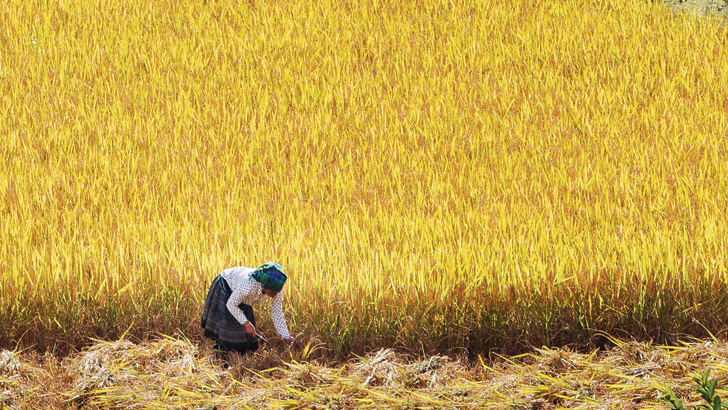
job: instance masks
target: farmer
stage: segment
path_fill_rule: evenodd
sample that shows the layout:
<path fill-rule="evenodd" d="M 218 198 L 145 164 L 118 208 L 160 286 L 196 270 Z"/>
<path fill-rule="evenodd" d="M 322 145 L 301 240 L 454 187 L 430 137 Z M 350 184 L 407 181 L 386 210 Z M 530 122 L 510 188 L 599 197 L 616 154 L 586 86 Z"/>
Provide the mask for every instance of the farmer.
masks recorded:
<path fill-rule="evenodd" d="M 234 350 L 244 354 L 248 351 L 255 351 L 259 347 L 256 335 L 255 319 L 252 304 L 271 298 L 270 309 L 275 329 L 282 339 L 290 345 L 298 346 L 298 341 L 289 334 L 282 306 L 283 298 L 282 289 L 287 279 L 279 264 L 268 262 L 256 268 L 236 267 L 225 270 L 214 279 L 209 289 L 201 321 L 205 336 L 216 342 L 215 348 L 223 351 Z"/>

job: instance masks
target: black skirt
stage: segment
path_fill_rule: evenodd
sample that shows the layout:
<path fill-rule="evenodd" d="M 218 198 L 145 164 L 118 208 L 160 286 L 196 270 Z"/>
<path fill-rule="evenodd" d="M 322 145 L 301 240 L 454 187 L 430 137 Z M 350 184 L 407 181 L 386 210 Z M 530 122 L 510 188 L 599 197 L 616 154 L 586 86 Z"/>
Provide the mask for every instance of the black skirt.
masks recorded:
<path fill-rule="evenodd" d="M 243 326 L 232 314 L 228 309 L 226 305 L 232 293 L 230 286 L 222 276 L 218 275 L 213 281 L 209 289 L 202 316 L 201 324 L 204 329 L 204 336 L 215 341 L 220 350 L 234 350 L 243 354 L 249 351 L 255 351 L 258 347 L 258 340 L 248 336 Z M 255 319 L 252 306 L 242 303 L 239 306 L 249 321 L 255 326 Z"/>

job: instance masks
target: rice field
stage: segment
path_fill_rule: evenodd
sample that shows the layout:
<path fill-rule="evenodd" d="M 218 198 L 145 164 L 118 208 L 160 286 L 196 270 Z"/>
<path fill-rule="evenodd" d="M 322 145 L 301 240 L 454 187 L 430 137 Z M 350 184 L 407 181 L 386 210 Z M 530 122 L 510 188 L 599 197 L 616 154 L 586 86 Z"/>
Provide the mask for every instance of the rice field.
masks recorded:
<path fill-rule="evenodd" d="M 385 349 L 416 356 L 518 354 L 543 346 L 576 346 L 586 350 L 612 344 L 612 338 L 672 343 L 691 337 L 725 336 L 727 311 L 728 65 L 723 21 L 676 11 L 659 2 L 625 0 L 483 1 L 186 1 L 1 1 L 0 31 L 0 347 L 73 354 L 99 340 L 116 340 L 124 333 L 139 343 L 170 334 L 200 343 L 199 318 L 209 282 L 224 268 L 278 261 L 290 276 L 285 306 L 292 333 L 322 349 L 328 359 L 345 359 Z M 263 307 L 260 328 L 270 338 L 274 332 Z"/>

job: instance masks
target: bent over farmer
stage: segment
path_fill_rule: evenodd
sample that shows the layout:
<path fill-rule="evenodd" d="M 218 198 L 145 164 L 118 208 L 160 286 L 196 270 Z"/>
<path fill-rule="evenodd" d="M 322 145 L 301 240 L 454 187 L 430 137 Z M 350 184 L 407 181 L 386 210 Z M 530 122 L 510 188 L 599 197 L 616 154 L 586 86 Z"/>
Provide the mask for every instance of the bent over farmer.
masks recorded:
<path fill-rule="evenodd" d="M 209 289 L 202 316 L 201 324 L 204 329 L 204 335 L 216 342 L 215 348 L 226 351 L 234 350 L 244 354 L 248 351 L 255 351 L 259 347 L 256 335 L 255 318 L 252 305 L 270 298 L 270 310 L 276 332 L 290 345 L 299 344 L 289 333 L 283 311 L 283 287 L 287 278 L 279 264 L 268 262 L 256 268 L 238 267 L 226 269 L 214 279 Z"/>

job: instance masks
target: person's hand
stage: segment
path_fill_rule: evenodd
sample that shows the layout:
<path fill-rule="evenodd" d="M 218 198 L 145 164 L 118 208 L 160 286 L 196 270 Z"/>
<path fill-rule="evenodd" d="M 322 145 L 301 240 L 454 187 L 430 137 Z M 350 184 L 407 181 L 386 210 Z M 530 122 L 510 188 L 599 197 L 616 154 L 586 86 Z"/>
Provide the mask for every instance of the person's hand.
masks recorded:
<path fill-rule="evenodd" d="M 256 334 L 256 330 L 255 328 L 250 321 L 248 321 L 243 324 L 245 331 L 246 334 L 251 338 L 255 338 Z"/>
<path fill-rule="evenodd" d="M 294 347 L 300 347 L 301 343 L 296 339 L 294 337 L 290 337 L 284 340 L 286 341 L 286 342 L 289 346 Z"/>

